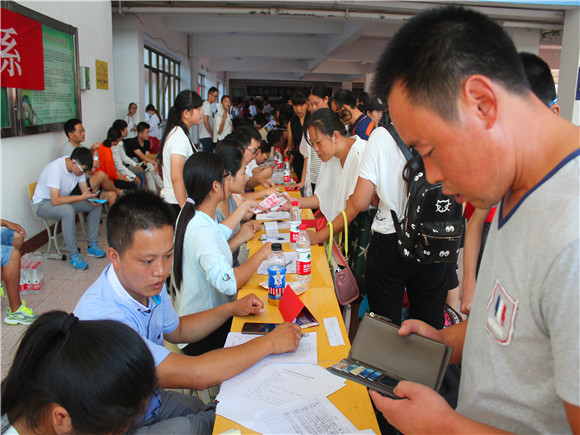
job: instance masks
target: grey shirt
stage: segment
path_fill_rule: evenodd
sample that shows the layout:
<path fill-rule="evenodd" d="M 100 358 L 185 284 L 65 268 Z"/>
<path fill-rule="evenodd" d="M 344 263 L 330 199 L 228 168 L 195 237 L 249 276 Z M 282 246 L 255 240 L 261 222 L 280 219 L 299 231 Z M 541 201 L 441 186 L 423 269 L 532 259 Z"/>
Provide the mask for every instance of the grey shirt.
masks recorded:
<path fill-rule="evenodd" d="M 570 433 L 570 429 L 563 404 L 563 400 L 576 406 L 580 405 L 579 280 L 580 245 L 579 241 L 580 153 L 576 151 L 565 159 L 549 174 L 523 197 L 504 219 L 501 205 L 495 216 L 485 249 L 478 278 L 463 351 L 462 376 L 457 411 L 472 419 L 516 433 Z"/>

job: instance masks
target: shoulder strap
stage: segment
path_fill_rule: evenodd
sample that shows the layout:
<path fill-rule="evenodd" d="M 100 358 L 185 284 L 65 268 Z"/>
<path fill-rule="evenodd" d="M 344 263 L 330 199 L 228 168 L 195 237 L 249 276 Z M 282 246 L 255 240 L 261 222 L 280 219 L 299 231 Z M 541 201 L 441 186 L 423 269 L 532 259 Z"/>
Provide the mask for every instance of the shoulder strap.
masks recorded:
<path fill-rule="evenodd" d="M 401 138 L 398 133 L 395 129 L 392 123 L 386 124 L 386 128 L 395 141 L 401 150 L 403 154 L 408 161 L 412 159 L 413 155 L 408 147 Z"/>
<path fill-rule="evenodd" d="M 344 247 L 345 254 L 345 258 L 349 257 L 348 256 L 348 222 L 345 211 L 343 209 L 341 212 L 344 222 L 344 230 L 345 238 L 343 247 Z"/>
<path fill-rule="evenodd" d="M 332 250 L 333 236 L 333 226 L 332 222 L 327 222 L 327 224 L 329 227 L 330 231 L 329 240 L 325 242 L 327 251 L 327 261 L 330 262 L 330 258 Z"/>

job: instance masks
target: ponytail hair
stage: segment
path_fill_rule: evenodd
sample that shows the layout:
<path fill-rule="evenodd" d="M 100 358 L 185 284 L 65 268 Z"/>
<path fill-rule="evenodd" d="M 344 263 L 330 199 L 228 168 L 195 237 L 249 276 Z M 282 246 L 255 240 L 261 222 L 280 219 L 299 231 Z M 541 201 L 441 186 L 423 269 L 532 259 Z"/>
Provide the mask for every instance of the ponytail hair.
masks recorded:
<path fill-rule="evenodd" d="M 122 135 L 121 131 L 118 127 L 114 126 L 110 128 L 109 129 L 107 133 L 107 138 L 103 141 L 103 145 L 109 148 L 110 148 L 112 143 L 120 139 Z"/>
<path fill-rule="evenodd" d="M 184 122 L 182 120 L 183 111 L 201 107 L 203 102 L 202 98 L 196 92 L 189 90 L 184 90 L 179 93 L 175 99 L 174 104 L 169 110 L 166 127 L 162 137 L 160 150 L 158 154 L 159 163 L 163 164 L 163 152 L 165 144 L 174 127 L 180 127 L 183 131 L 188 139 L 194 151 L 197 151 L 191 140 L 188 129 Z"/>
<path fill-rule="evenodd" d="M 185 233 L 190 220 L 195 216 L 197 205 L 202 203 L 210 192 L 215 181 L 222 182 L 224 171 L 224 163 L 220 156 L 209 152 L 198 152 L 189 157 L 184 164 L 183 175 L 184 183 L 188 199 L 182 208 L 178 218 L 174 243 L 174 252 L 173 271 L 176 288 L 180 291 L 181 286 L 183 279 L 183 252 Z M 191 199 L 196 203 L 193 205 L 189 200 Z"/>
<path fill-rule="evenodd" d="M 40 316 L 25 332 L 7 376 L 2 382 L 1 413 L 6 414 L 11 424 L 23 417 L 28 426 L 35 431 L 41 427 L 47 406 L 57 403 L 66 409 L 76 432 L 98 434 L 126 432 L 144 412 L 148 400 L 155 390 L 157 383 L 153 358 L 147 346 L 138 333 L 126 325 L 113 320 L 80 321 L 74 315 L 59 311 L 51 311 Z"/>

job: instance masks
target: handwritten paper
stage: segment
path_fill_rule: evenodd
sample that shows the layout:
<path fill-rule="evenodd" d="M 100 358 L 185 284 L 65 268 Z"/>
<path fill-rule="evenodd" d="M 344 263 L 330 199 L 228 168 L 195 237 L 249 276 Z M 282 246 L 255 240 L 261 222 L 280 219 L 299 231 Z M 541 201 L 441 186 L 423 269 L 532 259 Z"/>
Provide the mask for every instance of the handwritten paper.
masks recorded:
<path fill-rule="evenodd" d="M 296 251 L 290 251 L 288 252 L 283 252 L 285 256 L 286 260 L 286 273 L 292 273 L 290 274 L 296 273 Z M 263 275 L 267 275 L 268 273 L 267 264 L 267 260 L 264 260 L 260 265 L 258 269 L 257 273 Z"/>
<path fill-rule="evenodd" d="M 283 405 L 274 408 L 270 408 L 257 412 L 255 416 L 255 420 L 258 431 L 264 434 L 352 434 L 358 432 L 355 426 L 325 397 L 318 397 L 309 399 L 299 399 Z"/>
<path fill-rule="evenodd" d="M 290 212 L 281 212 L 280 211 L 276 212 L 262 213 L 256 215 L 256 219 L 260 221 L 277 220 L 289 220 L 290 216 Z"/>

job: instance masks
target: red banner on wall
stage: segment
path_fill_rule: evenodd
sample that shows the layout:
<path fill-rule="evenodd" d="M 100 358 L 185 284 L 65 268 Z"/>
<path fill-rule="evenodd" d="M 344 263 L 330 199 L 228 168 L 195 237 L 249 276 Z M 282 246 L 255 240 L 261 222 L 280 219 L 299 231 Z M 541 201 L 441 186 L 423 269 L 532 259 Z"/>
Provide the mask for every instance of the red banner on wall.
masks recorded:
<path fill-rule="evenodd" d="M 1 48 L 0 57 L 0 86 L 5 87 L 38 90 L 44 90 L 44 66 L 42 32 L 42 27 L 41 23 L 24 16 L 0 7 Z"/>

